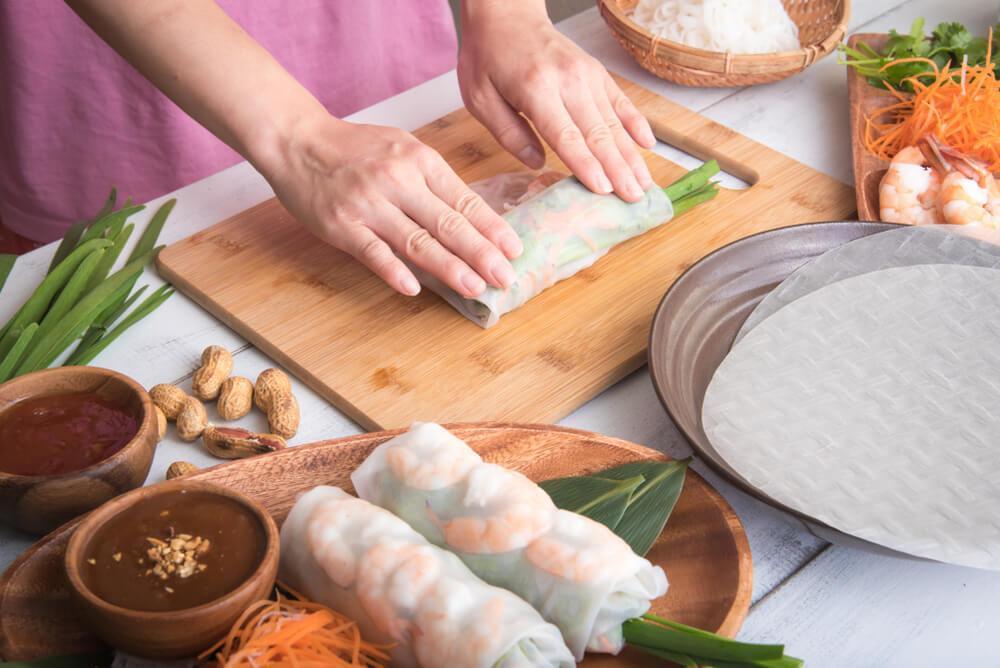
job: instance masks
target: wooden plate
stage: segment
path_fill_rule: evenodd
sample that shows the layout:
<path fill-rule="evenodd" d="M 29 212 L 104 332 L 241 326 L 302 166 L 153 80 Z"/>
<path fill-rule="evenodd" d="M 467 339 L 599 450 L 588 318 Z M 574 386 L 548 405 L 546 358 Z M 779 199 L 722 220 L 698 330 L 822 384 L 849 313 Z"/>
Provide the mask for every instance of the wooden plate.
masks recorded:
<path fill-rule="evenodd" d="M 667 595 L 653 603 L 653 611 L 674 620 L 730 636 L 734 636 L 748 613 L 752 582 L 752 559 L 743 527 L 730 506 L 706 481 L 691 471 L 668 526 L 647 556 L 666 570 L 670 584 Z M 0 656 L 11 661 L 84 651 L 99 646 L 72 609 L 62 567 L 63 552 L 77 520 L 46 536 L 11 565 L 0 580 Z M 592 433 L 550 426 L 491 423 L 449 425 L 450 429 L 473 446 L 485 459 L 517 470 L 538 481 L 556 477 L 590 473 L 639 459 L 667 459 L 662 454 L 629 442 Z M 375 446 L 400 432 L 390 431 L 314 443 L 255 458 L 217 466 L 187 477 L 233 487 L 260 501 L 281 524 L 299 493 L 320 484 L 333 484 L 351 490 L 349 476 Z M 663 663 L 627 651 L 618 657 L 592 656 L 583 663 L 588 666 L 651 666 Z"/>
<path fill-rule="evenodd" d="M 851 137 L 858 215 L 858 219 L 864 221 L 879 221 L 878 190 L 880 182 L 890 162 L 876 156 L 865 147 L 864 140 L 866 128 L 866 118 L 877 109 L 893 103 L 897 100 L 891 93 L 871 85 L 851 67 L 847 67 L 848 87 L 850 106 Z M 877 50 L 881 50 L 888 38 L 888 34 L 878 33 L 859 33 L 851 36 L 847 43 L 855 49 L 858 42 L 862 41 Z"/>

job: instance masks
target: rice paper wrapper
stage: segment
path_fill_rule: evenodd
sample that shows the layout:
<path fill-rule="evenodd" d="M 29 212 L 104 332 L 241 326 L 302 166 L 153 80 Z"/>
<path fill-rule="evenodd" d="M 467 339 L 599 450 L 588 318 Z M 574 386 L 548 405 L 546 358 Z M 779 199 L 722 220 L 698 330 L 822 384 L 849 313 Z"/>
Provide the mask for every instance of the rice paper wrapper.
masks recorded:
<path fill-rule="evenodd" d="M 706 390 L 702 416 L 704 430 L 717 452 L 739 476 L 778 502 L 845 533 L 911 555 L 985 569 L 1000 570 L 1000 447 L 996 447 L 1000 426 L 1000 270 L 952 264 L 921 264 L 869 272 L 840 280 L 798 298 L 750 330 L 723 361 Z"/>
<path fill-rule="evenodd" d="M 651 600 L 666 593 L 667 581 L 662 569 L 633 553 L 627 544 L 606 527 L 581 515 L 557 509 L 543 489 L 521 474 L 483 461 L 468 445 L 443 428 L 433 423 L 416 423 L 407 432 L 378 446 L 351 477 L 359 496 L 403 518 L 430 541 L 457 554 L 472 571 L 487 582 L 518 594 L 558 628 L 578 661 L 586 651 L 616 654 L 623 648 L 622 623 L 648 611 Z"/>
<path fill-rule="evenodd" d="M 512 262 L 516 277 L 515 283 L 508 289 L 489 288 L 476 299 L 465 299 L 429 274 L 411 267 L 424 285 L 442 297 L 464 316 L 485 328 L 495 325 L 503 314 L 514 310 L 552 285 L 592 265 L 614 246 L 660 225 L 673 217 L 673 204 L 661 188 L 654 187 L 638 202 L 628 203 L 613 195 L 597 195 L 571 176 L 547 186 L 557 172 L 545 172 L 540 175 L 529 173 L 504 174 L 469 185 L 506 219 L 523 242 L 524 252 Z"/>
<path fill-rule="evenodd" d="M 743 324 L 735 340 L 737 344 L 753 329 L 787 305 L 828 285 L 838 281 L 878 270 L 923 264 L 948 264 L 1000 268 L 1000 232 L 982 227 L 968 226 L 936 225 L 932 226 L 908 226 L 860 238 L 833 249 L 805 264 L 794 272 L 760 302 Z"/>
<path fill-rule="evenodd" d="M 281 580 L 313 599 L 357 621 L 366 640 L 394 645 L 390 650 L 393 666 L 435 668 L 446 666 L 457 668 L 571 668 L 575 663 L 556 626 L 545 622 L 535 609 L 509 592 L 481 581 L 453 554 L 432 545 L 397 516 L 335 487 L 319 486 L 299 498 L 281 529 Z"/>

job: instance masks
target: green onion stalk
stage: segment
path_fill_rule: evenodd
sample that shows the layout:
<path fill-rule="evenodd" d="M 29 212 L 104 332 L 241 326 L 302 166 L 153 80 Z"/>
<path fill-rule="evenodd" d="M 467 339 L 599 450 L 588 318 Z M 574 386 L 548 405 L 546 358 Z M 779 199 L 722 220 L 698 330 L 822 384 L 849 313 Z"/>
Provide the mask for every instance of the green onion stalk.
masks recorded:
<path fill-rule="evenodd" d="M 117 194 L 114 188 L 94 219 L 72 225 L 57 248 L 47 273 L 28 299 L 0 329 L 0 382 L 51 366 L 68 350 L 73 349 L 62 364 L 86 365 L 124 332 L 154 310 L 174 293 L 169 285 L 161 287 L 130 311 L 147 286 L 132 291 L 144 269 L 159 250 L 155 243 L 176 200 L 168 200 L 154 215 L 122 267 L 114 272 L 115 266 L 136 227 L 127 218 L 145 209 L 128 201 L 119 209 L 115 209 Z M 3 255 L 0 259 L 0 289 L 15 260 Z"/>

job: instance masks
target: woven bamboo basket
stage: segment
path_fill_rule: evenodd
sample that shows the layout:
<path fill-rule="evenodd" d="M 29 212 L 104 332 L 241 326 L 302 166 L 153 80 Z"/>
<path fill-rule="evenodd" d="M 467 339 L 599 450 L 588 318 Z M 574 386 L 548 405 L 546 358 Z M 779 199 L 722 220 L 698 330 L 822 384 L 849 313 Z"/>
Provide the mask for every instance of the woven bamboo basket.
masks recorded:
<path fill-rule="evenodd" d="M 850 12 L 850 0 L 782 0 L 791 20 L 798 25 L 802 48 L 798 50 L 764 54 L 738 54 L 708 51 L 657 37 L 632 21 L 630 15 L 639 0 L 597 0 L 600 12 L 616 39 L 642 67 L 659 77 L 683 85 L 701 87 L 727 87 L 752 85 L 776 81 L 800 72 L 832 52 L 845 36 Z"/>

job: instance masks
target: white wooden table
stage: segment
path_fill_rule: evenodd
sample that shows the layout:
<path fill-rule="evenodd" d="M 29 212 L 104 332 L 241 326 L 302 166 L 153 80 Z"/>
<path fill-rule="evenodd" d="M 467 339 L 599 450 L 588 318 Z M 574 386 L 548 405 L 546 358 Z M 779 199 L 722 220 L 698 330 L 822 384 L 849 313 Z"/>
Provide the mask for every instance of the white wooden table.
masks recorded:
<path fill-rule="evenodd" d="M 809 667 L 1000 665 L 1000 574 L 888 557 L 830 544 L 810 534 L 801 523 L 740 493 L 697 462 L 694 467 L 722 491 L 744 521 L 753 552 L 755 575 L 753 605 L 740 637 L 750 641 L 782 641 L 790 654 L 806 659 Z M 689 89 L 668 84 L 645 73 L 616 44 L 593 8 L 559 24 L 562 30 L 616 72 L 846 182 L 852 182 L 845 70 L 830 56 L 802 74 L 780 83 L 743 89 Z M 272 362 L 197 305 L 178 294 L 93 362 L 126 373 L 147 386 L 163 381 L 187 386 L 202 348 L 219 343 L 236 352 L 235 372 L 252 377 Z M 645 368 L 617 384 L 561 422 L 566 425 L 608 434 L 651 446 L 677 458 L 691 451 L 658 403 Z M 161 241 L 172 243 L 273 196 L 266 182 L 247 164 L 241 164 L 171 194 L 179 200 Z M 882 31 L 907 28 L 914 17 L 925 16 L 930 27 L 943 20 L 958 20 L 982 32 L 999 17 L 997 0 L 855 0 L 850 31 Z M 461 105 L 454 71 L 354 115 L 351 120 L 415 129 Z M 358 433 L 359 427 L 305 386 L 295 382 L 304 420 L 295 444 Z M 19 259 L 0 302 L 0 321 L 5 320 L 29 293 L 48 264 L 54 246 L 47 246 Z M 203 466 L 219 463 L 195 446 L 170 437 L 159 446 L 148 482 L 159 482 L 170 462 L 181 459 Z M 32 540 L 5 528 L 0 529 L 0 567 L 6 567 Z M 256 412 L 243 421 L 251 428 L 264 429 L 263 418 Z M 690 167 L 695 161 L 664 147 L 664 154 Z M 159 204 L 154 201 L 137 219 L 145 220 Z M 149 269 L 145 279 L 156 286 L 162 281 Z"/>

